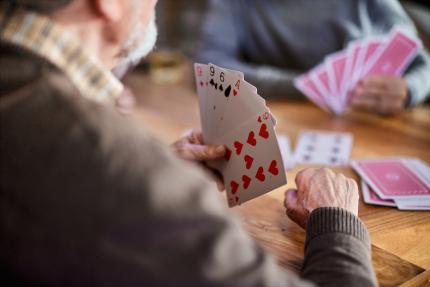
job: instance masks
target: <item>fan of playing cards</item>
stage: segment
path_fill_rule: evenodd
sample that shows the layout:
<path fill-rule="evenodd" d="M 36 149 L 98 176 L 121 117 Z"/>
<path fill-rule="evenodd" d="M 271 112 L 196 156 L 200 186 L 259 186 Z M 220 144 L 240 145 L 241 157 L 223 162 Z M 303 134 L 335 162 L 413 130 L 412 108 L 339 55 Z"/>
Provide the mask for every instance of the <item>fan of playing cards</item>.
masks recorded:
<path fill-rule="evenodd" d="M 226 158 L 221 162 L 209 163 L 222 173 L 226 187 L 229 206 L 234 206 L 259 196 L 285 184 L 286 184 L 286 175 L 275 131 L 276 122 L 266 105 L 265 100 L 258 95 L 256 88 L 244 80 L 244 75 L 240 72 L 224 69 L 214 65 L 195 64 L 195 76 L 199 100 L 201 123 L 205 144 L 224 144 L 227 148 Z"/>
<path fill-rule="evenodd" d="M 305 74 L 295 79 L 295 86 L 314 103 L 323 109 L 338 114 L 343 114 L 347 110 L 350 99 L 350 92 L 356 85 L 360 79 L 374 75 L 382 75 L 401 76 L 406 69 L 416 56 L 421 45 L 420 41 L 409 36 L 401 30 L 394 28 L 387 37 L 374 38 L 362 41 L 357 41 L 350 43 L 346 49 L 331 55 L 327 56 L 323 62 Z"/>
<path fill-rule="evenodd" d="M 352 161 L 352 166 L 362 178 L 362 186 L 363 198 L 366 203 L 370 204 L 396 207 L 402 210 L 430 210 L 430 168 L 427 164 L 420 160 L 415 158 L 381 158 L 383 159 L 361 160 Z"/>

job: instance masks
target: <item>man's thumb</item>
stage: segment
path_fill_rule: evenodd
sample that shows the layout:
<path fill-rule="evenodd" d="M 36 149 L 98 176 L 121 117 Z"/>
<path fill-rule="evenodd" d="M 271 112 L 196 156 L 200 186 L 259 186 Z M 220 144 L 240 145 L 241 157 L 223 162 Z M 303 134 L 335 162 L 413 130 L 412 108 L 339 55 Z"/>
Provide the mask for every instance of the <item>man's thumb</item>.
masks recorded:
<path fill-rule="evenodd" d="M 288 189 L 285 193 L 285 206 L 287 209 L 287 213 L 288 211 L 288 210 L 292 210 L 297 209 L 297 190 L 295 189 Z"/>

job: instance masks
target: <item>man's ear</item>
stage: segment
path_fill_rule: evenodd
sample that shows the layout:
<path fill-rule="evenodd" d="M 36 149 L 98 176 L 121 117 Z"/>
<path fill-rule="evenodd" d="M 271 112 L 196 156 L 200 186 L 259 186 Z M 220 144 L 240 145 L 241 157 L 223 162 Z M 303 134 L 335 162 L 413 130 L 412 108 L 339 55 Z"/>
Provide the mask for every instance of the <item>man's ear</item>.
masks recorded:
<path fill-rule="evenodd" d="M 97 13 L 108 21 L 113 23 L 117 22 L 121 20 L 123 15 L 123 10 L 124 6 L 120 2 L 124 0 L 93 0 L 94 9 L 95 9 Z"/>

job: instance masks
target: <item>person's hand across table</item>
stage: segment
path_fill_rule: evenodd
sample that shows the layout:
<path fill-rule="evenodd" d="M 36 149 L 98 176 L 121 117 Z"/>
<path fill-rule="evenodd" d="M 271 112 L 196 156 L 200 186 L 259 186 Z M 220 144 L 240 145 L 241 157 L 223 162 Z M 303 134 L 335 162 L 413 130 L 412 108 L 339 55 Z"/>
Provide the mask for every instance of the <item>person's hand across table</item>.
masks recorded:
<path fill-rule="evenodd" d="M 205 162 L 211 161 L 215 161 L 224 158 L 226 151 L 225 145 L 205 145 L 203 139 L 203 135 L 201 130 L 193 129 L 188 132 L 180 139 L 171 145 L 175 153 L 181 158 L 185 160 L 192 161 L 199 163 L 204 166 L 205 169 L 210 172 L 211 175 L 215 177 L 219 190 L 222 191 L 225 189 L 220 172 L 216 170 L 209 167 Z"/>
<path fill-rule="evenodd" d="M 295 180 L 298 189 L 289 189 L 285 194 L 285 199 L 284 203 L 288 217 L 302 227 L 306 228 L 308 218 L 312 211 L 318 208 L 327 207 L 337 207 L 345 209 L 357 216 L 358 214 L 358 205 L 359 199 L 358 186 L 354 180 L 346 177 L 342 174 L 337 174 L 326 168 L 320 169 L 306 169 L 298 173 Z"/>
<path fill-rule="evenodd" d="M 399 113 L 405 109 L 408 98 L 408 85 L 405 79 L 392 76 L 374 76 L 361 79 L 351 93 L 351 103 L 352 107 L 369 111 L 385 115 L 391 115 Z"/>

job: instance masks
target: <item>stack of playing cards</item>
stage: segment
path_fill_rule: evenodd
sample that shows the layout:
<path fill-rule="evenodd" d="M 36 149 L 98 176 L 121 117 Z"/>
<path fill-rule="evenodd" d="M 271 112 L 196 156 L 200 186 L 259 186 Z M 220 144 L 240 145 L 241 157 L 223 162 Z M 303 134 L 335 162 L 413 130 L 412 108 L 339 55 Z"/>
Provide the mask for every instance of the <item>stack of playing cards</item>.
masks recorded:
<path fill-rule="evenodd" d="M 363 198 L 366 203 L 370 204 L 396 207 L 402 210 L 430 210 L 430 166 L 418 159 L 414 158 L 381 158 L 383 159 L 361 160 L 352 161 L 352 166 L 362 178 L 362 182 L 361 186 L 363 194 Z"/>
<path fill-rule="evenodd" d="M 286 175 L 275 131 L 276 122 L 266 105 L 265 100 L 258 95 L 256 88 L 244 80 L 244 75 L 240 72 L 224 69 L 214 65 L 195 64 L 195 76 L 199 101 L 202 131 L 205 144 L 221 144 L 227 146 L 227 154 L 223 161 L 209 164 L 222 173 L 227 192 L 227 198 L 229 206 L 234 206 L 245 202 L 286 184 Z"/>
<path fill-rule="evenodd" d="M 420 41 L 407 35 L 407 34 L 398 29 L 393 29 L 387 37 L 381 37 L 358 41 L 350 43 L 346 49 L 331 55 L 327 56 L 323 62 L 313 69 L 305 74 L 295 79 L 295 86 L 299 90 L 318 106 L 327 111 L 330 111 L 336 114 L 342 114 L 347 110 L 350 100 L 351 90 L 354 89 L 359 80 L 368 76 L 381 75 L 401 76 L 406 69 L 416 56 L 421 46 Z"/>

